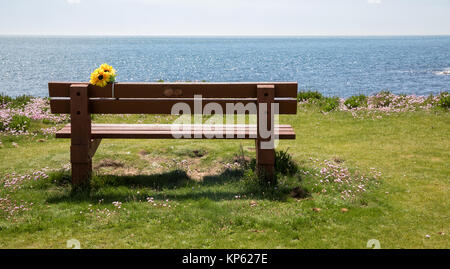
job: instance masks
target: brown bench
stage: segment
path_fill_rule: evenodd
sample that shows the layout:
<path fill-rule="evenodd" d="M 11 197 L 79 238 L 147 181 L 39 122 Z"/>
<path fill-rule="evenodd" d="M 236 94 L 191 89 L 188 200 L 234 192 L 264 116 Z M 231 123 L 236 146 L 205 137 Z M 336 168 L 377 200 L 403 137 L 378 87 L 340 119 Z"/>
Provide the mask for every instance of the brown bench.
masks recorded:
<path fill-rule="evenodd" d="M 288 125 L 273 125 L 272 108 L 271 104 L 278 104 L 278 114 L 297 114 L 297 82 L 247 83 L 117 83 L 101 88 L 84 83 L 74 82 L 49 82 L 50 105 L 52 113 L 71 115 L 71 122 L 56 133 L 56 138 L 71 138 L 70 156 L 72 167 L 72 184 L 76 185 L 86 182 L 90 177 L 92 169 L 92 159 L 102 139 L 173 139 L 177 137 L 199 139 L 211 138 L 234 139 L 254 139 L 256 143 L 257 172 L 269 181 L 274 181 L 274 174 L 275 152 L 273 148 L 263 146 L 274 142 L 267 135 L 263 136 L 259 128 L 262 122 L 276 139 L 295 139 L 294 129 Z M 224 112 L 232 115 L 241 113 L 234 111 L 227 111 L 228 106 L 238 104 L 242 107 L 249 108 L 253 105 L 257 110 L 246 109 L 244 114 L 257 114 L 257 125 L 236 124 L 230 125 L 201 125 L 195 124 L 178 126 L 171 124 L 91 124 L 91 114 L 172 114 L 172 106 L 181 102 L 194 114 L 202 114 L 203 109 L 209 104 L 213 104 Z M 196 106 L 198 101 L 198 95 L 202 95 L 201 110 Z M 270 116 L 263 118 L 262 114 Z"/>

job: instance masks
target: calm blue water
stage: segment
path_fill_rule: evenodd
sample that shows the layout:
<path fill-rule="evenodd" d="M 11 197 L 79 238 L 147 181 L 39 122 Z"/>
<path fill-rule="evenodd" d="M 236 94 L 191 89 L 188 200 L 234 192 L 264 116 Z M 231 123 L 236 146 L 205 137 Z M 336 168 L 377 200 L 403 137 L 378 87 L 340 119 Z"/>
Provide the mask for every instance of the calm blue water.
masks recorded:
<path fill-rule="evenodd" d="M 450 75 L 446 75 L 442 72 L 450 69 L 450 36 L 444 37 L 329 37 L 315 38 L 311 37 L 287 38 L 178 38 L 122 37 L 0 37 L 0 92 L 12 95 L 29 94 L 37 96 L 47 96 L 47 81 L 88 81 L 90 72 L 103 62 L 113 65 L 118 71 L 117 81 L 154 81 L 161 79 L 168 81 L 204 80 L 211 81 L 298 81 L 300 90 L 317 90 L 327 95 L 347 96 L 360 93 L 369 94 L 383 90 L 390 90 L 395 93 L 402 93 L 426 95 L 450 89 Z"/>

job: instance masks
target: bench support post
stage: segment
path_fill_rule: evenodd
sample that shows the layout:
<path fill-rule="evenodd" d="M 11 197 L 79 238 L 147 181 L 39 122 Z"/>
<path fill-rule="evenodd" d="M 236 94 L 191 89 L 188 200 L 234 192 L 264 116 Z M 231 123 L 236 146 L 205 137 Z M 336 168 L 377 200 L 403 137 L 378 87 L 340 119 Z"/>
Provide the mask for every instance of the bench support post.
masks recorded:
<path fill-rule="evenodd" d="M 276 184 L 275 173 L 275 167 L 274 130 L 274 117 L 272 109 L 272 103 L 274 103 L 274 97 L 275 85 L 257 85 L 257 104 L 258 108 L 257 119 L 257 138 L 255 142 L 256 150 L 256 154 L 257 172 L 260 179 L 269 184 L 274 185 Z M 264 130 L 269 131 L 270 135 L 267 137 L 267 133 L 263 133 Z"/>
<path fill-rule="evenodd" d="M 91 176 L 92 166 L 92 157 L 90 153 L 92 152 L 91 131 L 91 118 L 89 110 L 88 84 L 73 84 L 70 86 L 71 108 L 71 153 L 72 175 L 72 184 L 75 186 L 88 182 Z M 96 150 L 98 143 L 94 144 Z"/>

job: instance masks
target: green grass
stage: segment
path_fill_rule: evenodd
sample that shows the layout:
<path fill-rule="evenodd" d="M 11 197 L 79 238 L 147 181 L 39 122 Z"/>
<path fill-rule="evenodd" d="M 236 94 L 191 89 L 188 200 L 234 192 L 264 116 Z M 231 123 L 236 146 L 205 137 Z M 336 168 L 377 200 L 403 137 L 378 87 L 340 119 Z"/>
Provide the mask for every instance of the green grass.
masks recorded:
<path fill-rule="evenodd" d="M 353 117 L 350 112 L 338 112 L 322 113 L 318 105 L 307 104 L 300 107 L 297 116 L 280 116 L 280 122 L 293 125 L 297 134 L 297 140 L 280 141 L 279 150 L 288 150 L 289 155 L 298 166 L 298 171 L 292 175 L 281 175 L 276 189 L 259 185 L 250 170 L 234 163 L 254 158 L 254 141 L 188 140 L 103 140 L 94 159 L 95 174 L 91 182 L 92 189 L 78 192 L 71 191 L 68 172 L 51 172 L 48 179 L 25 181 L 20 189 L 13 190 L 0 185 L 0 197 L 5 197 L 17 204 L 33 203 L 30 210 L 16 213 L 10 218 L 0 210 L 0 248 L 66 248 L 66 241 L 73 238 L 79 240 L 82 248 L 366 248 L 367 241 L 373 238 L 379 240 L 382 248 L 449 248 L 450 205 L 448 200 L 450 172 L 450 115 L 444 110 L 421 111 L 385 114 L 364 114 L 363 118 Z M 38 136 L 0 136 L 3 145 L 0 149 L 0 176 L 4 178 L 11 173 L 28 174 L 41 169 L 59 170 L 69 163 L 69 140 Z M 324 159 L 349 169 L 352 174 L 369 174 L 374 168 L 381 173 L 377 180 L 371 180 L 366 192 L 351 200 L 343 200 L 333 186 L 324 194 L 316 185 L 323 178 L 315 175 Z M 134 115 L 125 117 L 95 116 L 95 122 L 171 122 L 172 117 Z M 299 196 L 291 194 L 295 189 L 303 191 Z M 115 201 L 123 202 L 120 209 L 113 205 Z M 41 124 L 32 121 L 32 129 Z M 153 197 L 152 203 L 147 202 L 147 197 Z"/>

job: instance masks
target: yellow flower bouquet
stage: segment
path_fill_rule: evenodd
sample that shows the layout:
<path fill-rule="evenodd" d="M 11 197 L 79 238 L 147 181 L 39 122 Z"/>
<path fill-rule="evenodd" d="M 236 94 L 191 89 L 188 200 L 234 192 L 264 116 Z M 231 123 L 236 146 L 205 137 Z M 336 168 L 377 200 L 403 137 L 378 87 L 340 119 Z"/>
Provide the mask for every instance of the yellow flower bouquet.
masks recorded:
<path fill-rule="evenodd" d="M 116 77 L 116 73 L 115 69 L 111 66 L 105 63 L 98 68 L 94 70 L 91 74 L 90 80 L 90 84 L 101 87 L 105 87 L 106 85 L 114 83 Z"/>

